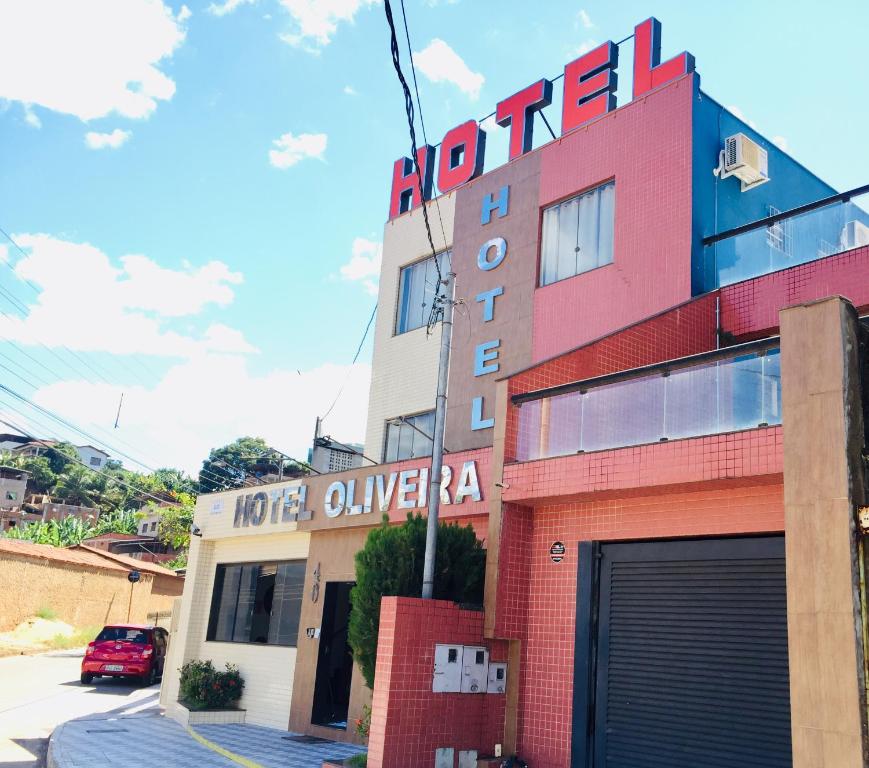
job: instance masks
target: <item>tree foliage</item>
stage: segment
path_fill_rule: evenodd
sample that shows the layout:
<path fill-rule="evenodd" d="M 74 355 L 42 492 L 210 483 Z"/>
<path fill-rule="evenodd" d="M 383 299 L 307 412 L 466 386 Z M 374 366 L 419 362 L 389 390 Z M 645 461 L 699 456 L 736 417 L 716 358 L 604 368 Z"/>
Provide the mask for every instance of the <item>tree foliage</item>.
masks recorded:
<path fill-rule="evenodd" d="M 115 533 L 136 534 L 138 519 L 136 513 L 129 511 L 108 513 L 95 522 L 74 517 L 44 522 L 35 522 L 24 526 L 11 528 L 5 534 L 7 538 L 30 541 L 39 544 L 47 544 L 58 547 L 65 547 L 79 544 L 85 539 L 107 533 Z"/>
<path fill-rule="evenodd" d="M 200 491 L 204 493 L 243 487 L 246 474 L 256 462 L 257 458 L 270 451 L 268 444 L 260 437 L 240 437 L 230 444 L 212 449 L 208 457 L 203 462 L 199 477 Z"/>
<path fill-rule="evenodd" d="M 390 525 L 386 516 L 380 526 L 369 533 L 364 548 L 356 554 L 356 586 L 352 589 L 348 641 L 368 687 L 373 689 L 381 600 L 383 596 L 420 596 L 422 588 L 427 519 L 411 513 L 401 526 Z M 485 553 L 472 528 L 441 522 L 438 529 L 434 592 L 434 598 L 466 603 L 478 603 L 482 601 L 485 566 Z"/>

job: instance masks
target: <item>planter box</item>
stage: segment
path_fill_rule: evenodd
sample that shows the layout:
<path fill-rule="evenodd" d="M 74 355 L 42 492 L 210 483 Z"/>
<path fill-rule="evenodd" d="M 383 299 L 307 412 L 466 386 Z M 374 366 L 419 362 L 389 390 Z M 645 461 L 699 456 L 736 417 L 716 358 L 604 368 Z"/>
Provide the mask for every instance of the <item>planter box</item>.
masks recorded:
<path fill-rule="evenodd" d="M 245 723 L 246 709 L 226 709 L 190 710 L 178 701 L 167 709 L 167 714 L 174 720 L 184 727 L 205 724 L 241 724 Z"/>

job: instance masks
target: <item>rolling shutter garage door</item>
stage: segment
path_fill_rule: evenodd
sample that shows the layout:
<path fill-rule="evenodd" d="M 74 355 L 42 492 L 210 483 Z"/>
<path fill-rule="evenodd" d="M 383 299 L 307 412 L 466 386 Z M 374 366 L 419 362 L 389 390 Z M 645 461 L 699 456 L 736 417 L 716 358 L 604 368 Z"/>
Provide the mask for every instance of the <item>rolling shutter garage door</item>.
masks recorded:
<path fill-rule="evenodd" d="M 594 768 L 773 768 L 791 766 L 791 754 L 784 537 L 614 544 L 602 546 L 594 727 Z"/>

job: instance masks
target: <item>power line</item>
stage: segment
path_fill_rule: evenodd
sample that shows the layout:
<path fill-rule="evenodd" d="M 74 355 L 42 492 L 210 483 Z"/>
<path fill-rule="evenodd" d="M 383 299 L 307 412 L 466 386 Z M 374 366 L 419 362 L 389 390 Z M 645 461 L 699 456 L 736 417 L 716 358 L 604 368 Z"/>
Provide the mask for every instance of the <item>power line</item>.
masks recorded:
<path fill-rule="evenodd" d="M 375 304 L 366 326 L 361 340 L 357 348 L 349 368 L 347 374 L 332 403 L 324 415 L 320 418 L 320 422 L 324 421 L 331 412 L 338 401 L 351 375 L 353 365 L 355 365 L 368 334 L 370 328 L 375 316 L 377 308 L 377 304 Z"/>
<path fill-rule="evenodd" d="M 106 448 L 113 453 L 124 457 L 153 474 L 159 470 L 122 451 L 110 444 L 98 438 L 65 419 L 55 414 L 51 411 L 33 402 L 19 393 L 0 383 L 0 389 L 20 401 L 46 416 L 54 421 L 95 442 L 97 447 Z M 212 475 L 222 482 L 226 479 L 208 470 L 201 470 L 201 473 Z M 16 410 L 19 414 L 26 415 L 21 412 Z"/>
<path fill-rule="evenodd" d="M 410 64 L 420 122 L 425 143 L 428 144 L 428 142 L 421 103 L 418 89 L 418 85 L 409 32 L 404 0 L 400 0 L 402 16 L 403 20 Z M 447 240 L 439 203 L 439 196 L 435 195 L 434 199 L 440 224 L 445 250 L 448 246 Z"/>
<path fill-rule="evenodd" d="M 160 503 L 166 503 L 166 499 L 158 497 L 151 493 L 135 486 L 127 482 L 116 475 L 108 474 L 107 470 L 97 470 L 89 466 L 79 459 L 63 454 L 64 458 L 72 462 L 80 465 L 95 474 L 102 475 L 142 495 L 150 498 Z M 20 426 L 6 419 L 0 419 L 1 423 L 15 430 L 31 441 L 50 450 L 55 450 L 53 446 L 48 444 L 44 441 L 30 434 Z M 21 415 L 20 411 L 13 409 Z"/>
<path fill-rule="evenodd" d="M 12 265 L 5 261 L 3 263 L 19 281 L 30 287 L 38 297 L 42 292 L 39 287 L 27 278 L 21 277 Z M 107 383 L 111 383 L 87 361 L 65 345 L 60 345 L 66 352 L 77 359 L 84 365 Z M 10 292 L 0 287 L 0 293 L 7 295 L 8 300 L 25 315 L 29 314 L 26 306 Z M 4 228 L 0 226 L 0 232 L 24 258 L 30 256 Z M 116 362 L 128 370 L 135 377 L 139 377 L 121 357 L 116 357 Z M 130 357 L 150 374 L 156 377 L 155 373 L 136 357 Z"/>
<path fill-rule="evenodd" d="M 384 5 L 387 20 L 390 28 L 391 40 L 390 45 L 393 65 L 403 89 L 405 100 L 405 106 L 411 142 L 412 159 L 416 172 L 422 210 L 427 236 L 438 275 L 438 285 L 442 282 L 440 267 L 437 261 L 437 254 L 432 235 L 423 186 L 422 174 L 417 155 L 416 134 L 414 124 L 414 106 L 410 90 L 401 68 L 400 59 L 400 54 L 393 17 L 390 0 L 385 0 Z"/>

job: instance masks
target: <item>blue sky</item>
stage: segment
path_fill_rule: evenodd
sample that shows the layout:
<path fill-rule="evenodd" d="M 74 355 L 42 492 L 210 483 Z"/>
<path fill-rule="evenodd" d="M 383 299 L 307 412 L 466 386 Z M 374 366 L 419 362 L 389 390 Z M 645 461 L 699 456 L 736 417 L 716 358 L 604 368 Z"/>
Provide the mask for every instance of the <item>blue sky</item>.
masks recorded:
<path fill-rule="evenodd" d="M 354 369 L 347 370 L 374 303 L 378 248 L 388 207 L 392 162 L 409 150 L 402 96 L 392 68 L 382 3 L 365 0 L 187 0 L 90 0 L 67 4 L 14 0 L 0 6 L 0 223 L 28 253 L 0 249 L 10 269 L 0 268 L 0 338 L 0 361 L 19 375 L 0 370 L 0 381 L 150 466 L 177 465 L 194 471 L 209 448 L 245 433 L 260 434 L 283 451 L 304 455 L 316 415 L 324 412 L 346 377 L 349 383 L 325 428 L 341 440 L 363 439 L 371 341 Z M 694 54 L 705 92 L 740 113 L 828 182 L 843 189 L 869 182 L 869 167 L 859 127 L 866 124 L 864 35 L 869 16 L 866 3 L 738 2 L 722 5 L 676 2 L 639 3 L 406 0 L 428 138 L 434 144 L 457 123 L 492 112 L 497 101 L 543 76 L 554 77 L 579 51 L 630 35 L 635 24 L 654 14 L 663 24 L 663 57 L 688 49 Z M 0 411 L 43 435 L 84 438 L 0 394 Z M 631 42 L 621 48 L 619 104 L 629 101 Z M 507 159 L 504 131 L 490 133 L 487 169 Z M 121 391 L 126 392 L 119 430 L 112 427 Z M 560 102 L 549 108 L 550 124 L 559 125 Z"/>

